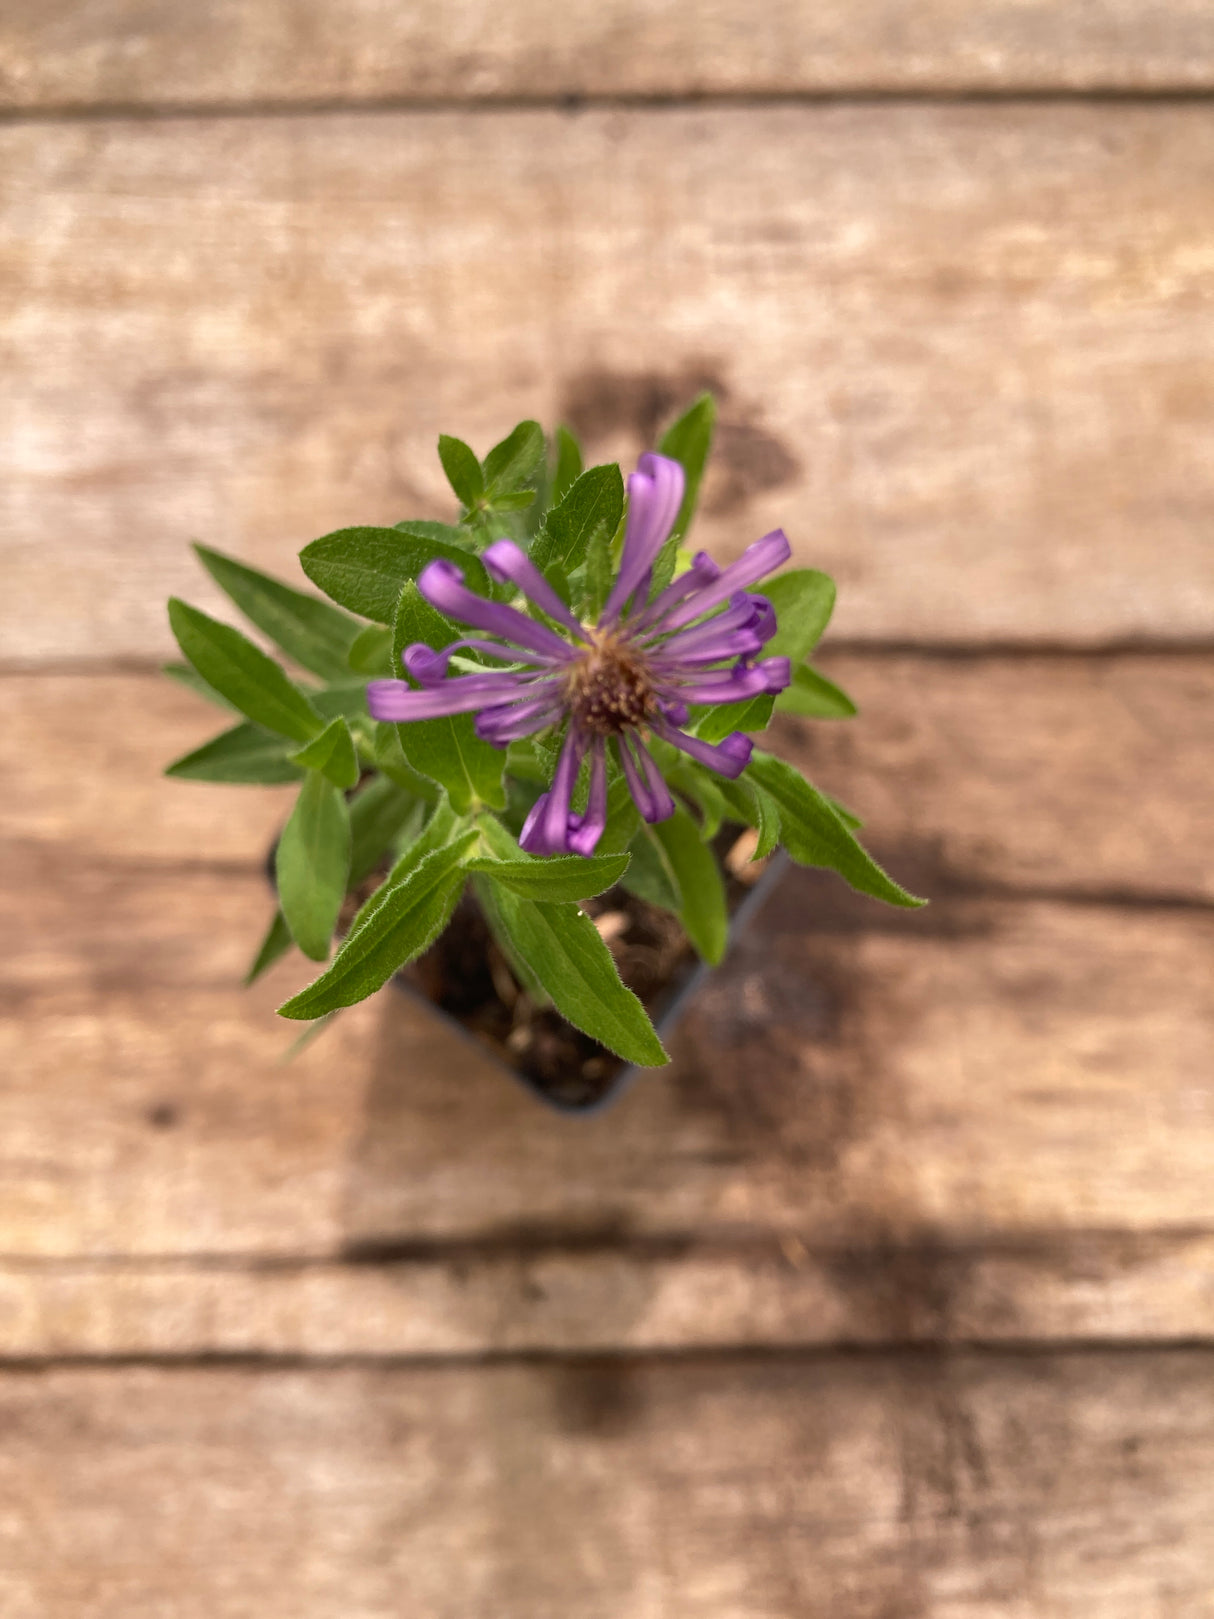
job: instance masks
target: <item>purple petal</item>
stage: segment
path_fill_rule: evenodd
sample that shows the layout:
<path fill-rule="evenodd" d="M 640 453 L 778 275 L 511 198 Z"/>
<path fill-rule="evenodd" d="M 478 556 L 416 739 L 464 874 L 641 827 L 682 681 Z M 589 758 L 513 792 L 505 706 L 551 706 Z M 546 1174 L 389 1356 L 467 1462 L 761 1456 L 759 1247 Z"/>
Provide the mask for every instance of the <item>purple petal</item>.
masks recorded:
<path fill-rule="evenodd" d="M 674 813 L 675 804 L 658 767 L 634 731 L 620 736 L 618 743 L 619 758 L 632 798 L 644 820 L 650 823 L 665 820 Z M 635 750 L 636 761 L 631 750 Z"/>
<path fill-rule="evenodd" d="M 759 634 L 764 644 L 774 636 L 778 627 L 777 616 L 773 605 L 769 599 L 761 595 L 750 595 L 748 599 L 756 608 L 758 617 L 754 626 Z"/>
<path fill-rule="evenodd" d="M 475 728 L 478 736 L 484 741 L 503 746 L 509 742 L 532 734 L 555 722 L 566 711 L 559 688 L 526 702 L 498 705 L 484 710 L 478 715 Z"/>
<path fill-rule="evenodd" d="M 721 636 L 706 636 L 685 646 L 680 645 L 676 655 L 666 656 L 667 648 L 663 648 L 660 655 L 649 659 L 649 667 L 661 678 L 668 678 L 679 673 L 685 667 L 692 669 L 696 666 L 725 661 L 729 659 L 752 656 L 762 649 L 763 642 L 757 630 L 746 627 Z"/>
<path fill-rule="evenodd" d="M 755 667 L 764 673 L 767 679 L 767 693 L 778 694 L 787 688 L 791 683 L 792 678 L 791 667 L 791 660 L 787 657 L 776 656 L 760 661 Z"/>
<path fill-rule="evenodd" d="M 550 855 L 567 852 L 571 795 L 587 743 L 581 733 L 571 726 L 564 743 L 551 788 L 543 797 L 543 808 L 539 809 L 539 800 L 524 826 L 519 845 L 534 855 Z"/>
<path fill-rule="evenodd" d="M 664 628 L 675 629 L 700 617 L 745 587 L 782 565 L 791 556 L 791 548 L 783 531 L 777 529 L 751 545 L 738 560 L 723 570 L 715 581 L 677 607 L 667 617 Z"/>
<path fill-rule="evenodd" d="M 736 779 L 748 765 L 753 747 L 752 740 L 740 732 L 733 732 L 717 745 L 711 744 L 673 727 L 663 726 L 660 733 L 665 740 L 715 771 L 731 779 Z"/>
<path fill-rule="evenodd" d="M 522 550 L 512 541 L 503 539 L 494 542 L 484 552 L 481 559 L 489 573 L 496 579 L 514 584 L 537 606 L 550 617 L 564 624 L 581 640 L 586 640 L 583 628 L 569 608 Z"/>
<path fill-rule="evenodd" d="M 739 592 L 730 598 L 727 608 L 706 621 L 670 634 L 665 624 L 642 638 L 640 644 L 653 649 L 653 655 L 662 656 L 684 646 L 695 647 L 714 636 L 723 636 L 740 628 L 757 629 L 763 620 L 763 614 L 756 604 L 765 598 L 754 597 L 744 592 Z M 657 638 L 669 634 L 669 639 L 663 641 Z"/>
<path fill-rule="evenodd" d="M 367 689 L 368 712 L 377 720 L 406 722 L 433 718 L 476 710 L 526 692 L 525 676 L 507 673 L 498 675 L 470 676 L 447 680 L 439 688 L 415 690 L 403 681 L 387 679 L 369 682 Z"/>
<path fill-rule="evenodd" d="M 731 671 L 723 671 L 718 674 L 706 673 L 698 680 L 677 687 L 677 696 L 688 703 L 697 704 L 729 703 L 783 689 L 788 682 L 773 687 L 771 673 L 760 664 L 750 667 L 737 666 Z M 788 660 L 774 659 L 769 662 L 787 664 Z"/>
<path fill-rule="evenodd" d="M 568 661 L 573 655 L 573 649 L 553 632 L 512 607 L 489 601 L 464 587 L 462 570 L 446 559 L 437 559 L 426 566 L 417 580 L 419 591 L 430 603 L 448 616 L 497 636 L 514 645 L 531 649 L 549 660 Z"/>
<path fill-rule="evenodd" d="M 705 551 L 697 553 L 690 568 L 678 577 L 641 613 L 629 621 L 629 629 L 635 633 L 659 623 L 663 616 L 692 593 L 715 581 L 719 577 L 722 570 Z"/>
<path fill-rule="evenodd" d="M 509 661 L 521 661 L 535 666 L 541 661 L 533 655 L 524 654 L 520 657 L 499 643 L 475 638 L 465 638 L 455 641 L 437 652 L 424 643 L 413 643 L 402 652 L 402 662 L 409 675 L 423 685 L 432 686 L 440 684 L 446 675 L 450 658 L 459 650 L 469 648 Z"/>
<path fill-rule="evenodd" d="M 606 826 L 608 806 L 605 744 L 602 738 L 595 740 L 591 761 L 588 802 L 584 815 L 572 815 L 570 819 L 571 829 L 567 840 L 569 851 L 585 856 L 592 854 Z"/>
<path fill-rule="evenodd" d="M 686 477 L 680 463 L 664 456 L 647 454 L 640 458 L 638 469 L 628 480 L 628 515 L 619 573 L 600 618 L 600 625 L 614 622 L 638 586 L 671 532 L 682 502 Z"/>

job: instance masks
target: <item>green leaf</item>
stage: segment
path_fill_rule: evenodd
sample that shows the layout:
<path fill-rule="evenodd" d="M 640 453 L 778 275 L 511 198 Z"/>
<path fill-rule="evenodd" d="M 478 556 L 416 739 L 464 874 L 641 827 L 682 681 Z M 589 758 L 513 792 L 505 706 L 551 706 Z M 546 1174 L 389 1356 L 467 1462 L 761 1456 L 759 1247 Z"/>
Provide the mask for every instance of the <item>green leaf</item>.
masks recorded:
<path fill-rule="evenodd" d="M 763 657 L 788 656 L 795 670 L 820 640 L 832 613 L 835 599 L 835 584 L 828 575 L 812 569 L 799 569 L 780 574 L 756 587 L 771 601 L 777 616 L 777 632 L 763 650 Z M 715 706 L 698 724 L 696 733 L 706 741 L 717 742 L 734 730 L 751 731 L 762 730 L 769 724 L 776 698 L 771 695 L 763 695 L 744 702 Z"/>
<path fill-rule="evenodd" d="M 780 840 L 782 827 L 780 810 L 772 796 L 756 783 L 751 783 L 758 814 L 757 829 L 758 841 L 752 860 L 756 861 L 765 858 L 773 852 Z"/>
<path fill-rule="evenodd" d="M 194 549 L 207 571 L 249 620 L 259 628 L 292 660 L 324 680 L 341 679 L 347 674 L 347 654 L 362 626 L 340 609 L 311 594 L 303 592 L 208 547 L 196 544 Z"/>
<path fill-rule="evenodd" d="M 276 908 L 268 929 L 244 978 L 245 987 L 252 984 L 279 959 L 290 950 L 294 942 L 281 910 Z"/>
<path fill-rule="evenodd" d="M 590 536 L 584 565 L 580 572 L 583 586 L 575 612 L 580 614 L 583 622 L 597 622 L 610 592 L 614 574 L 613 545 L 614 536 L 605 530 L 596 528 Z M 615 533 L 620 533 L 623 523 L 622 518 Z"/>
<path fill-rule="evenodd" d="M 859 712 L 852 699 L 836 685 L 806 663 L 794 669 L 792 684 L 776 697 L 774 705 L 776 711 L 814 718 L 849 718 Z"/>
<path fill-rule="evenodd" d="M 254 723 L 298 742 L 304 742 L 323 729 L 323 723 L 303 692 L 291 682 L 281 667 L 238 631 L 173 597 L 168 604 L 170 623 L 184 655 L 200 676 Z"/>
<path fill-rule="evenodd" d="M 519 423 L 509 435 L 490 450 L 483 463 L 485 493 L 491 500 L 496 496 L 516 490 L 530 478 L 544 457 L 545 442 L 542 430 L 537 422 L 528 420 Z"/>
<path fill-rule="evenodd" d="M 484 874 L 494 881 L 527 898 L 557 902 L 578 900 L 600 894 L 617 883 L 629 866 L 629 855 L 571 856 L 516 860 L 476 859 L 467 863 L 470 871 Z"/>
<path fill-rule="evenodd" d="M 685 471 L 685 493 L 673 530 L 676 536 L 684 536 L 690 526 L 697 502 L 699 489 L 711 444 L 716 415 L 716 406 L 712 395 L 705 393 L 664 434 L 659 444 L 660 453 L 680 462 Z"/>
<path fill-rule="evenodd" d="M 161 672 L 170 678 L 177 684 L 230 713 L 236 711 L 232 704 L 198 675 L 196 671 L 188 664 L 174 661 L 161 665 Z"/>
<path fill-rule="evenodd" d="M 397 727 L 401 747 L 410 766 L 447 789 L 456 810 L 463 813 L 484 804 L 504 809 L 506 800 L 502 779 L 506 753 L 481 740 L 475 733 L 475 716 L 471 713 L 403 723 Z M 408 644 L 423 642 L 437 651 L 459 637 L 458 629 L 423 598 L 415 585 L 409 582 L 400 594 L 393 634 L 393 663 L 399 666 L 401 653 Z"/>
<path fill-rule="evenodd" d="M 490 589 L 488 577 L 479 561 L 459 546 L 399 528 L 354 527 L 340 530 L 310 543 L 301 553 L 300 560 L 305 574 L 334 601 L 378 623 L 391 626 L 403 585 L 416 579 L 429 562 L 444 557 L 462 570 L 469 588 L 488 596 Z M 423 525 L 410 524 L 411 531 Z"/>
<path fill-rule="evenodd" d="M 222 783 L 257 784 L 279 784 L 298 780 L 303 773 L 290 759 L 283 738 L 258 726 L 244 721 L 170 764 L 165 771 L 166 776 L 182 779 Z"/>
<path fill-rule="evenodd" d="M 468 552 L 475 547 L 475 537 L 463 526 L 446 524 L 438 521 L 419 519 L 405 519 L 393 525 L 396 530 L 412 537 L 449 545 L 458 551 Z"/>
<path fill-rule="evenodd" d="M 701 838 L 706 841 L 711 840 L 719 829 L 726 814 L 726 800 L 718 785 L 718 777 L 693 761 L 680 759 L 676 764 L 661 767 L 669 785 L 691 800 L 699 810 L 702 817 Z"/>
<path fill-rule="evenodd" d="M 771 796 L 779 809 L 782 843 L 797 863 L 830 868 L 839 873 L 853 888 L 894 905 L 916 907 L 925 903 L 899 886 L 861 846 L 829 801 L 786 762 L 756 749 L 747 770 L 747 776 Z"/>
<path fill-rule="evenodd" d="M 580 475 L 558 504 L 551 508 L 529 554 L 541 573 L 556 565 L 567 575 L 584 562 L 592 539 L 598 534 L 609 543 L 620 521 L 624 499 L 623 481 L 618 465 L 597 466 Z"/>
<path fill-rule="evenodd" d="M 505 933 L 512 953 L 516 954 L 547 993 L 560 1015 L 627 1061 L 646 1066 L 659 1066 L 669 1060 L 640 1001 L 623 985 L 610 953 L 590 919 L 573 904 L 540 902 L 522 897 L 502 885 L 496 888 L 494 897 L 498 923 Z"/>
<path fill-rule="evenodd" d="M 519 490 L 495 496 L 490 502 L 490 509 L 496 513 L 506 513 L 526 510 L 534 504 L 538 493 L 534 490 Z"/>
<path fill-rule="evenodd" d="M 365 925 L 385 900 L 390 889 L 403 883 L 430 855 L 467 837 L 468 827 L 465 819 L 455 814 L 445 796 L 438 803 L 425 826 L 415 839 L 402 850 L 383 883 L 362 905 L 351 922 L 348 937 Z"/>
<path fill-rule="evenodd" d="M 438 454 L 449 483 L 463 505 L 470 508 L 478 501 L 484 491 L 484 480 L 479 460 L 469 446 L 460 439 L 443 434 L 438 439 Z"/>
<path fill-rule="evenodd" d="M 622 887 L 647 903 L 678 916 L 682 907 L 678 885 L 664 850 L 654 837 L 650 827 L 641 825 L 629 845 L 631 863 L 622 881 Z"/>
<path fill-rule="evenodd" d="M 360 775 L 359 763 L 348 725 L 344 717 L 338 716 L 331 721 L 321 733 L 291 757 L 295 764 L 321 772 L 339 789 L 350 789 L 357 785 Z"/>
<path fill-rule="evenodd" d="M 551 498 L 553 506 L 558 504 L 583 472 L 583 459 L 580 446 L 576 438 L 569 429 L 562 425 L 557 428 L 555 436 L 556 454 L 556 463 L 552 481 Z"/>
<path fill-rule="evenodd" d="M 711 964 L 716 965 L 724 956 L 728 940 L 728 916 L 723 880 L 713 852 L 704 842 L 695 823 L 681 806 L 673 816 L 654 825 L 651 830 L 664 852 L 678 886 L 680 897 L 680 916 L 689 938 L 700 955 Z"/>
<path fill-rule="evenodd" d="M 372 678 L 392 678 L 396 672 L 392 667 L 391 658 L 391 628 L 371 623 L 363 629 L 352 644 L 348 653 L 349 671 Z"/>
<path fill-rule="evenodd" d="M 282 1016 L 298 1019 L 311 1019 L 363 999 L 383 985 L 403 965 L 423 952 L 445 926 L 463 887 L 463 874 L 459 869 L 466 852 L 477 841 L 477 833 L 469 831 L 455 842 L 428 854 L 402 882 L 382 888 L 372 899 L 378 902 L 359 926 L 353 927 L 326 972 L 278 1009 Z"/>
<path fill-rule="evenodd" d="M 601 855 L 621 853 L 628 850 L 634 839 L 641 822 L 640 815 L 631 796 L 626 780 L 621 773 L 608 785 L 608 809 L 606 826 L 597 846 L 597 853 Z"/>
<path fill-rule="evenodd" d="M 352 854 L 348 888 L 355 888 L 371 874 L 384 854 L 416 818 L 419 828 L 423 805 L 413 794 L 401 788 L 385 776 L 375 776 L 349 802 L 352 842 Z"/>
<path fill-rule="evenodd" d="M 348 809 L 342 792 L 317 770 L 309 770 L 276 852 L 276 879 L 281 909 L 294 939 L 304 953 L 316 961 L 325 959 L 345 894 L 351 859 L 351 835 Z"/>
<path fill-rule="evenodd" d="M 429 803 L 436 803 L 442 791 L 435 783 L 415 770 L 409 763 L 402 751 L 398 726 L 390 722 L 377 722 L 375 729 L 375 766 L 395 783 Z"/>

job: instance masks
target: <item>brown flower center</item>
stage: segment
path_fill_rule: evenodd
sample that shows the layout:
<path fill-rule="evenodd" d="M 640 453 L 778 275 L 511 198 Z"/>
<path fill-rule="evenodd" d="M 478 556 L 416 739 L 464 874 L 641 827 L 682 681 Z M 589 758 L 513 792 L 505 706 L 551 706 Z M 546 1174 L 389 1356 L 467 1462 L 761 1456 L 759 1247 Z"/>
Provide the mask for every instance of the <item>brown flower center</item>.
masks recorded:
<path fill-rule="evenodd" d="M 658 703 L 646 665 L 628 646 L 612 633 L 591 630 L 591 645 L 568 673 L 568 702 L 573 719 L 583 730 L 593 735 L 610 736 L 644 724 L 657 713 Z"/>

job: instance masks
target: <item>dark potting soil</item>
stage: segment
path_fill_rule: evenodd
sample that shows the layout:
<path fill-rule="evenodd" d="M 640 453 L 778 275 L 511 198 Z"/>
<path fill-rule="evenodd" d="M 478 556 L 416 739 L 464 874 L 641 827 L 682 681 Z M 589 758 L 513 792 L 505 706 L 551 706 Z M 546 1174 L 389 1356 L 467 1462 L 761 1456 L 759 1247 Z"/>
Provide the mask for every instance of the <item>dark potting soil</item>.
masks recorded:
<path fill-rule="evenodd" d="M 403 969 L 400 976 L 465 1027 L 556 1104 L 574 1108 L 590 1106 L 609 1091 L 624 1062 L 550 1008 L 537 1005 L 519 981 L 493 939 L 474 895 L 469 890 L 462 898 L 447 929 L 427 952 Z M 675 916 L 618 887 L 582 903 L 611 952 L 624 983 L 637 995 L 656 1022 L 695 972 L 697 958 Z M 728 907 L 732 915 L 753 886 L 766 863 L 745 864 L 754 837 L 733 827 L 720 841 L 725 867 Z"/>

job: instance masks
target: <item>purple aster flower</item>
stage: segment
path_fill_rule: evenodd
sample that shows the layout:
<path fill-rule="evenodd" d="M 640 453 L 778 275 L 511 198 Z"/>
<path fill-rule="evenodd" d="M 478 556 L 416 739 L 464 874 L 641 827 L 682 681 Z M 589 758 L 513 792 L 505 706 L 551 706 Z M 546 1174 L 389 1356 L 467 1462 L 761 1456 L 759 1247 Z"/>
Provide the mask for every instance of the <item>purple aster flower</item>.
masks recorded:
<path fill-rule="evenodd" d="M 596 625 L 582 625 L 522 550 L 509 539 L 492 542 L 481 558 L 492 578 L 511 583 L 564 632 L 559 633 L 514 607 L 492 602 L 465 588 L 462 571 L 446 559 L 430 563 L 417 580 L 422 595 L 444 614 L 480 632 L 437 651 L 415 643 L 402 654 L 405 668 L 420 690 L 401 680 L 379 680 L 368 685 L 369 712 L 379 720 L 402 722 L 475 711 L 477 735 L 498 746 L 568 722 L 554 778 L 527 818 L 519 842 L 534 854 L 593 853 L 607 819 L 607 747 L 611 744 L 643 819 L 657 823 L 674 813 L 675 803 L 645 740 L 655 735 L 726 777 L 737 778 L 749 761 L 753 743 L 739 731 L 712 745 L 685 731 L 690 705 L 727 703 L 785 689 L 792 677 L 788 658 L 758 656 L 777 628 L 772 603 L 746 588 L 787 561 L 791 550 L 782 530 L 770 532 L 724 570 L 701 551 L 690 568 L 649 601 L 653 564 L 671 533 L 684 496 L 684 469 L 674 460 L 649 453 L 629 480 L 628 516 L 619 572 Z M 464 648 L 512 665 L 447 678 L 451 656 Z M 585 813 L 572 810 L 573 789 L 587 757 L 590 782 Z"/>

